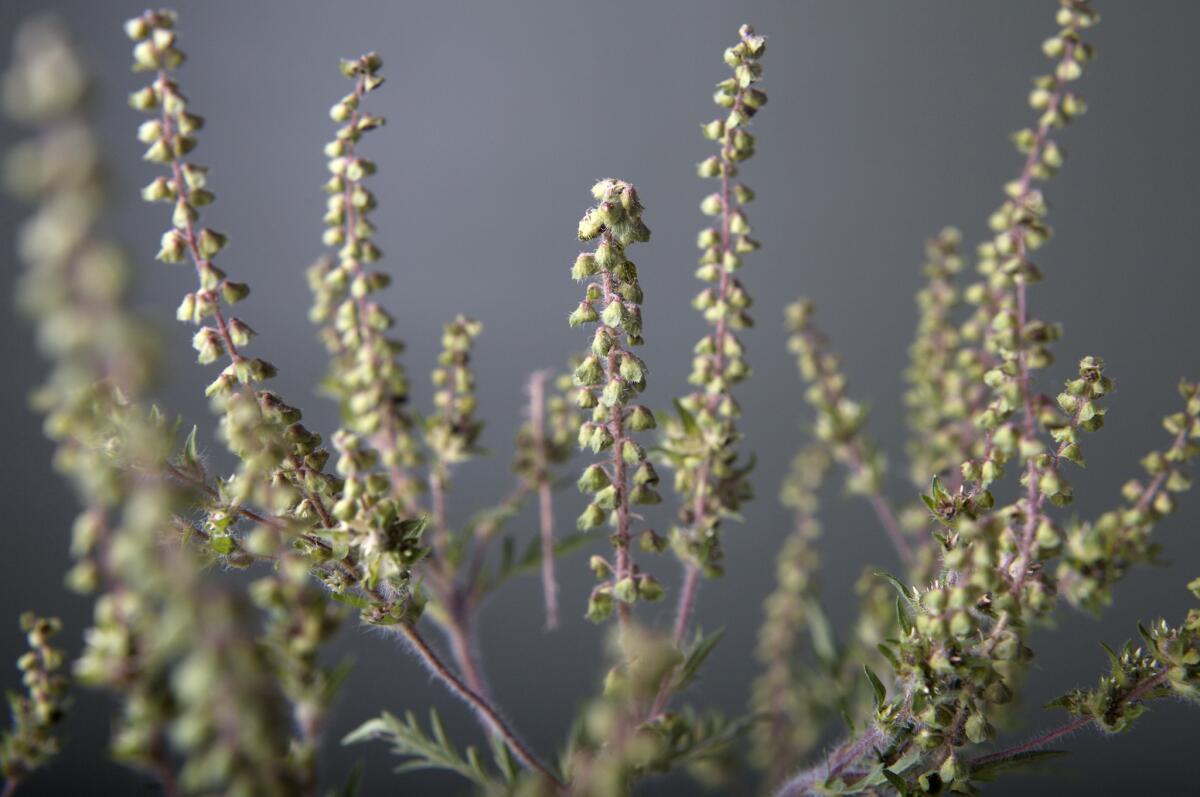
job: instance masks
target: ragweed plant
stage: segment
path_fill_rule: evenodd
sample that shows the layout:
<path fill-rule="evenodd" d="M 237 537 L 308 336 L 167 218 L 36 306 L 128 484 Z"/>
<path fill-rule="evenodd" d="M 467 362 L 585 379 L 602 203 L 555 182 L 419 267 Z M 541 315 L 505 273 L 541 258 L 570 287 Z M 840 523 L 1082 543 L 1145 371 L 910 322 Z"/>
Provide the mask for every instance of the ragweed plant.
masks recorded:
<path fill-rule="evenodd" d="M 111 752 L 173 795 L 355 795 L 358 779 L 319 765 L 331 706 L 354 681 L 331 659 L 330 642 L 349 617 L 396 637 L 438 684 L 464 703 L 488 740 L 489 756 L 450 738 L 439 715 L 386 705 L 342 741 L 384 741 L 407 769 L 447 769 L 488 795 L 625 795 L 655 775 L 681 770 L 705 786 L 729 789 L 739 776 L 744 736 L 767 793 L 973 793 L 984 780 L 1051 753 L 1045 747 L 1084 726 L 1124 732 L 1155 698 L 1200 696 L 1200 611 L 1138 627 L 1141 643 L 1107 649 L 1110 667 L 1094 689 L 1074 689 L 1055 703 L 1070 720 L 1009 748 L 993 744 L 1031 670 L 1033 629 L 1051 619 L 1060 600 L 1098 613 L 1129 569 L 1157 558 L 1156 528 L 1191 484 L 1186 466 L 1200 451 L 1200 384 L 1181 382 L 1182 407 L 1163 421 L 1169 440 L 1142 460 L 1144 475 L 1125 484 L 1118 507 L 1088 521 L 1062 514 L 1074 497 L 1069 465 L 1083 465 L 1088 435 L 1103 427 L 1115 384 L 1099 356 L 1083 357 L 1053 396 L 1038 385 L 1062 330 L 1033 316 L 1031 288 L 1045 272 L 1032 257 L 1051 237 L 1042 185 L 1064 165 L 1061 131 L 1086 108 L 1074 87 L 1094 53 L 1084 34 L 1099 19 L 1086 0 L 1060 0 L 1057 33 L 1043 44 L 1052 66 L 1029 94 L 1036 121 L 1013 137 L 1023 159 L 977 253 L 977 281 L 965 285 L 962 235 L 948 228 L 928 242 L 906 393 L 911 435 L 907 472 L 920 491 L 905 503 L 889 498 L 884 451 L 869 436 L 868 416 L 806 299 L 787 308 L 786 329 L 814 415 L 814 431 L 780 490 L 794 521 L 774 565 L 778 584 L 766 605 L 750 714 L 729 719 L 688 695 L 721 634 L 689 634 L 700 581 L 723 573 L 722 528 L 750 500 L 753 456 L 739 426 L 738 393 L 748 389 L 749 296 L 739 270 L 757 248 L 745 210 L 754 193 L 737 178 L 755 149 L 765 38 L 745 24 L 723 58 L 733 74 L 716 85 L 719 116 L 701 127 L 717 149 L 697 167 L 717 188 L 703 200 L 696 308 L 710 327 L 694 348 L 690 387 L 650 386 L 642 358 L 644 293 L 629 249 L 650 239 L 639 192 L 624 180 L 601 179 L 576 234 L 590 246 L 570 269 L 584 292 L 567 321 L 590 336 L 564 373 L 532 372 L 524 420 L 515 425 L 511 485 L 489 504 L 471 508 L 453 483 L 459 465 L 485 454 L 473 355 L 484 324 L 461 314 L 442 327 L 430 407 L 419 407 L 402 360 L 402 314 L 387 307 L 386 288 L 406 272 L 376 245 L 373 142 L 388 134 L 370 101 L 384 85 L 382 57 L 373 52 L 339 63 L 350 89 L 332 105 L 322 256 L 308 271 L 312 320 L 329 359 L 323 391 L 337 402 L 341 421 L 325 440 L 271 384 L 277 372 L 241 309 L 251 287 L 237 278 L 233 239 L 204 220 L 217 192 L 195 155 L 206 122 L 189 103 L 178 76 L 185 59 L 174 13 L 150 10 L 126 23 L 135 72 L 148 78 L 128 99 L 145 116 L 137 134 L 153 172 L 141 196 L 170 210 L 157 259 L 187 275 L 175 318 L 191 327 L 196 358 L 212 372 L 206 391 L 231 467 L 223 473 L 201 454 L 205 433 L 151 402 L 163 343 L 127 301 L 134 274 L 122 250 L 99 234 L 106 202 L 101 150 L 87 123 L 88 74 L 57 25 L 39 20 L 22 27 L 3 86 L 7 115 L 35 131 L 6 161 L 6 186 L 34 208 L 18 238 L 21 301 L 51 372 L 33 397 L 63 473 L 84 506 L 72 530 L 69 587 L 96 602 L 81 654 L 62 653 L 59 621 L 23 615 L 30 650 L 17 661 L 25 689 L 10 696 L 13 724 L 0 743 L 6 797 L 58 756 L 71 683 L 105 690 L 118 701 Z M 481 605 L 514 577 L 540 571 L 547 629 L 564 623 L 559 583 L 578 584 L 583 566 L 555 559 L 588 544 L 593 575 L 585 617 L 609 625 L 605 675 L 554 759 L 528 745 L 492 695 L 477 635 Z M 869 563 L 853 628 L 833 628 L 821 596 L 819 494 L 833 464 L 843 467 L 849 492 L 869 502 L 903 569 L 894 576 Z M 667 593 L 646 562 L 669 547 L 684 566 L 673 624 L 660 630 L 649 606 Z M 572 533 L 557 528 L 554 489 L 567 481 L 588 497 Z M 659 467 L 669 470 L 678 502 L 667 534 L 662 525 Z M 851 735 L 814 763 L 811 752 L 842 719 Z M 533 502 L 537 532 L 523 535 L 507 528 Z M 593 460 L 576 469 L 577 448 Z"/>

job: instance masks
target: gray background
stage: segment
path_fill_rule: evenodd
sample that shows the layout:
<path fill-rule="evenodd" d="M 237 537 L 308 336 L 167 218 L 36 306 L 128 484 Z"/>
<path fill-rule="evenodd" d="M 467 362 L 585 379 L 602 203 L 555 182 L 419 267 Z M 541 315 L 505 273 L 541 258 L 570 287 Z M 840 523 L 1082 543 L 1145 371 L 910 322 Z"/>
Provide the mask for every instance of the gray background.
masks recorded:
<path fill-rule="evenodd" d="M 719 55 L 746 19 L 771 37 L 765 68 L 770 105 L 755 123 L 761 149 L 743 174 L 759 195 L 750 216 L 765 246 L 744 272 L 760 326 L 746 337 L 757 376 L 743 393 L 748 444 L 758 452 L 757 502 L 727 534 L 729 575 L 700 594 L 701 623 L 727 632 L 691 699 L 737 712 L 746 702 L 761 602 L 773 583 L 773 556 L 788 523 L 773 494 L 809 419 L 780 330 L 781 308 L 797 293 L 812 295 L 846 363 L 854 394 L 873 400 L 872 430 L 899 464 L 903 442 L 900 376 L 913 323 L 922 239 L 946 224 L 960 225 L 973 247 L 1019 163 L 1006 135 L 1032 119 L 1024 100 L 1031 76 L 1047 68 L 1039 44 L 1053 29 L 1054 2 L 775 2 L 735 3 L 182 2 L 182 47 L 192 56 L 180 77 L 196 111 L 210 118 L 196 160 L 211 166 L 218 200 L 205 216 L 233 241 L 221 265 L 256 288 L 242 315 L 261 332 L 254 349 L 280 366 L 279 387 L 321 432 L 336 425 L 334 408 L 311 391 L 325 363 L 308 321 L 303 270 L 318 253 L 328 106 L 347 89 L 335 61 L 373 48 L 383 54 L 389 83 L 369 101 L 390 123 L 364 145 L 381 165 L 379 239 L 396 280 L 389 293 L 422 405 L 441 323 L 461 311 L 486 323 L 477 363 L 491 459 L 460 469 L 453 496 L 457 519 L 507 491 L 509 445 L 527 371 L 559 365 L 585 338 L 564 324 L 578 293 L 567 272 L 578 246 L 572 233 L 593 179 L 613 175 L 636 182 L 655 238 L 635 255 L 644 276 L 649 398 L 658 407 L 684 388 L 691 344 L 705 329 L 689 306 L 702 191 L 693 164 L 711 152 L 696 125 L 712 117 L 711 85 L 727 73 Z M 1175 381 L 1197 373 L 1194 260 L 1200 132 L 1193 51 L 1200 7 L 1145 1 L 1099 4 L 1105 22 L 1091 34 L 1102 56 L 1081 85 L 1092 111 L 1062 138 L 1071 156 L 1064 175 L 1049 188 L 1056 239 L 1039 260 L 1049 278 L 1031 293 L 1035 313 L 1066 324 L 1051 388 L 1083 353 L 1103 355 L 1119 383 L 1106 430 L 1088 441 L 1089 470 L 1076 479 L 1080 515 L 1108 509 L 1145 450 L 1166 443 L 1158 418 L 1177 407 Z M 23 396 L 43 372 L 25 328 L 7 307 L 1 312 L 4 554 L 0 559 L 0 662 L 13 660 L 21 644 L 14 617 L 25 607 L 63 614 L 74 647 L 89 608 L 61 588 L 72 505 Z M 124 94 L 134 86 L 120 22 L 143 6 L 128 1 L 2 0 L 0 55 L 7 64 L 10 26 L 28 13 L 52 7 L 69 18 L 101 80 L 99 123 L 117 171 L 112 224 L 142 266 L 140 299 L 160 317 L 173 347 L 164 401 L 191 419 L 207 420 L 201 392 L 210 370 L 192 364 L 187 329 L 168 319 L 192 275 L 151 260 L 167 217 L 135 196 L 153 170 L 141 162 Z M 600 633 L 580 618 L 590 581 L 582 554 L 561 564 L 566 628 L 544 634 L 536 578 L 512 585 L 482 614 L 486 666 L 501 704 L 537 749 L 549 752 L 601 672 Z M 1188 499 L 1183 512 L 1160 528 L 1171 564 L 1130 574 L 1101 622 L 1063 610 L 1058 632 L 1037 634 L 1039 658 L 1029 681 L 1027 731 L 1062 721 L 1037 706 L 1072 686 L 1092 683 L 1106 663 L 1097 640 L 1118 644 L 1154 615 L 1178 618 L 1191 600 L 1182 586 L 1197 573 L 1196 509 Z M 1176 794 L 1190 774 L 1197 714 L 1167 702 L 1117 741 L 1087 731 L 1070 739 L 1056 775 L 1004 780 L 994 792 L 1112 791 L 1134 784 Z M 392 641 L 350 626 L 339 643 L 358 663 L 333 718 L 331 741 L 378 709 L 440 707 L 456 735 L 475 738 L 472 722 Z M 156 789 L 104 760 L 107 699 L 82 692 L 68 725 L 69 755 L 27 785 L 29 794 L 145 794 Z M 865 561 L 895 567 L 868 510 L 829 493 L 822 577 L 836 621 L 853 617 L 852 584 Z M 341 776 L 358 756 L 371 764 L 365 794 L 395 794 L 386 753 L 370 746 L 329 758 L 330 775 Z M 431 774 L 413 779 L 415 793 L 455 793 L 458 781 Z M 19 209 L 0 204 L 0 234 L 7 263 Z M 679 780 L 648 783 L 647 793 L 689 793 L 695 787 Z M 912 495 L 898 463 L 888 487 L 897 500 Z M 563 493 L 558 512 L 567 523 L 578 509 L 576 496 Z M 646 564 L 674 584 L 675 566 L 665 557 Z"/>

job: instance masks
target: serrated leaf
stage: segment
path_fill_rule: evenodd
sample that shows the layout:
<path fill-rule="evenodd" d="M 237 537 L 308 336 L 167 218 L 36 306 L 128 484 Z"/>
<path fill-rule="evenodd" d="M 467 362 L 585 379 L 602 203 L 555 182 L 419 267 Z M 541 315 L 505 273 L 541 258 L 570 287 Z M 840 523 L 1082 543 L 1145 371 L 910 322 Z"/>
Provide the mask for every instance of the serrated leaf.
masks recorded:
<path fill-rule="evenodd" d="M 490 738 L 493 754 L 493 760 L 502 777 L 507 785 L 515 783 L 520 773 L 520 768 L 510 749 L 498 735 L 493 734 Z"/>
<path fill-rule="evenodd" d="M 431 734 L 426 734 L 413 712 L 407 711 L 403 720 L 387 712 L 378 717 L 367 721 L 343 738 L 342 744 L 346 745 L 375 740 L 387 742 L 391 745 L 394 754 L 407 759 L 395 768 L 398 773 L 426 769 L 441 769 L 454 772 L 488 790 L 500 790 L 503 784 L 491 773 L 486 770 L 472 747 L 460 754 L 449 739 L 438 713 L 431 709 L 429 720 Z"/>

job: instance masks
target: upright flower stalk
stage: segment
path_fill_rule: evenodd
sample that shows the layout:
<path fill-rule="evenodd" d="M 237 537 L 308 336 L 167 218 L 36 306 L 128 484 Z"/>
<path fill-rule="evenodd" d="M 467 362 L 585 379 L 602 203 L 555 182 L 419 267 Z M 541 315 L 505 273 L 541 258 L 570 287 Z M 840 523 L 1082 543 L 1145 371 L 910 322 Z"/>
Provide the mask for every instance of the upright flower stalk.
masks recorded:
<path fill-rule="evenodd" d="M 776 586 L 764 605 L 764 619 L 758 634 L 757 654 L 764 671 L 753 684 L 752 708 L 767 718 L 754 729 L 754 759 L 763 768 L 770 783 L 775 783 L 796 766 L 798 758 L 818 741 L 820 728 L 810 721 L 829 691 L 826 684 L 808 676 L 818 670 L 802 664 L 803 634 L 807 631 L 825 647 L 818 654 L 819 664 L 829 664 L 832 644 L 815 585 L 820 559 L 815 545 L 821 529 L 817 517 L 818 493 L 832 462 L 825 446 L 812 445 L 797 455 L 781 491 L 781 502 L 793 512 L 793 526 L 776 559 Z"/>
<path fill-rule="evenodd" d="M 787 306 L 785 315 L 788 332 L 788 348 L 796 357 L 801 376 L 810 384 L 805 396 L 817 413 L 814 431 L 817 438 L 829 446 L 835 459 L 847 469 L 847 491 L 867 498 L 894 549 L 906 567 L 911 568 L 917 563 L 914 551 L 893 508 L 883 493 L 884 456 L 863 431 L 869 415 L 866 407 L 846 394 L 846 379 L 837 356 L 830 349 L 828 340 L 813 322 L 814 306 L 810 300 L 802 299 Z"/>
<path fill-rule="evenodd" d="M 483 424 L 474 416 L 477 404 L 474 376 L 470 366 L 473 346 L 483 327 L 477 320 L 460 315 L 443 327 L 442 350 L 432 375 L 435 411 L 425 426 L 425 439 L 433 459 L 429 477 L 434 531 L 434 545 L 443 560 L 449 556 L 449 531 L 446 503 L 450 472 L 453 467 L 478 453 L 477 441 Z"/>
<path fill-rule="evenodd" d="M 138 137 L 147 147 L 143 158 L 166 167 L 167 175 L 156 178 L 141 193 L 147 201 L 172 205 L 172 227 L 163 234 L 158 259 L 169 264 L 191 262 L 198 280 L 197 290 L 186 294 L 177 311 L 178 320 L 198 327 L 192 341 L 201 364 L 227 362 L 206 391 L 221 414 L 222 433 L 228 445 L 242 460 L 242 472 L 225 486 L 231 505 L 254 501 L 331 529 L 336 523 L 330 511 L 340 482 L 322 470 L 329 454 L 321 446 L 321 438 L 300 424 L 300 412 L 259 386 L 277 373 L 273 364 L 245 353 L 254 330 L 230 311 L 234 305 L 249 295 L 249 286 L 230 278 L 213 260 L 226 246 L 227 236 L 200 224 L 199 209 L 216 199 L 207 182 L 207 168 L 185 159 L 197 144 L 196 134 L 205 121 L 193 112 L 170 73 L 185 60 L 176 43 L 175 18 L 171 12 L 149 12 L 127 23 L 127 32 L 135 42 L 134 71 L 154 73 L 153 83 L 130 95 L 130 105 L 152 117 L 138 128 Z"/>
<path fill-rule="evenodd" d="M 634 186 L 620 180 L 605 179 L 591 188 L 597 204 L 588 210 L 577 226 L 580 241 L 597 241 L 596 250 L 578 255 L 571 273 L 575 280 L 586 283 L 584 298 L 569 318 L 570 325 L 596 324 L 590 351 L 574 371 L 578 406 L 592 410 L 592 418 L 579 426 L 579 445 L 595 453 L 611 452 L 607 462 L 588 465 L 578 481 L 579 490 L 593 497 L 577 522 L 579 530 L 590 530 L 608 522 L 613 528 L 614 563 L 594 556 L 593 567 L 599 582 L 589 598 L 588 617 L 599 623 L 616 608 L 623 632 L 630 626 L 630 607 L 639 600 L 656 600 L 662 597 L 661 585 L 632 562 L 630 547 L 634 532 L 632 506 L 662 501 L 655 488 L 660 479 L 642 447 L 630 435 L 656 426 L 651 410 L 633 401 L 646 388 L 646 366 L 629 348 L 642 344 L 642 296 L 636 265 L 626 257 L 626 248 L 633 243 L 648 241 L 651 233 L 642 220 L 642 205 Z M 650 546 L 656 545 L 654 533 L 647 529 L 642 535 Z"/>
<path fill-rule="evenodd" d="M 388 335 L 395 321 L 375 297 L 391 282 L 387 272 L 370 269 L 383 255 L 372 239 L 375 229 L 369 217 L 376 205 L 375 195 L 366 187 L 366 179 L 377 171 L 376 163 L 360 154 L 359 147 L 364 134 L 384 125 L 385 119 L 362 110 L 364 97 L 384 83 L 379 73 L 383 61 L 376 53 L 368 53 L 356 59 L 341 61 L 341 73 L 353 82 L 353 90 L 331 107 L 331 119 L 341 124 L 333 141 L 324 146 L 331 175 L 324 188 L 328 195 L 324 243 L 336 251 L 334 257 L 320 260 L 307 274 L 315 300 L 309 318 L 322 325 L 322 337 L 333 359 L 326 384 L 340 402 L 347 422 L 344 428 L 345 445 L 370 447 L 390 480 L 390 489 L 383 493 L 395 499 L 407 513 L 414 514 L 418 485 L 408 473 L 420 460 L 407 407 L 409 386 L 407 376 L 397 358 L 404 344 Z M 378 493 L 373 479 L 357 488 Z"/>
<path fill-rule="evenodd" d="M 719 181 L 719 188 L 702 201 L 700 210 L 714 222 L 699 233 L 697 244 L 702 253 L 695 276 L 707 285 L 692 302 L 714 329 L 696 344 L 690 381 L 698 390 L 679 399 L 681 418 L 666 425 L 666 458 L 675 469 L 674 487 L 681 499 L 677 525 L 672 529 L 671 544 L 685 569 L 674 628 L 676 644 L 683 643 L 701 575 L 716 577 L 723 571 L 719 532 L 722 519 L 737 512 L 751 494 L 747 475 L 751 466 L 742 461 L 736 446 L 741 436 L 735 424 L 740 411 L 731 389 L 751 373 L 736 332 L 753 325 L 748 313 L 751 299 L 736 275 L 743 265 L 743 256 L 758 249 L 761 244 L 752 237 L 744 206 L 754 198 L 753 190 L 736 180 L 740 164 L 755 154 L 756 140 L 746 127 L 768 98 L 756 85 L 762 78 L 761 56 L 765 53 L 765 38 L 748 25 L 739 27 L 739 42 L 725 50 L 724 59 L 735 74 L 717 84 L 714 102 L 727 112 L 700 127 L 705 137 L 719 143 L 719 151 L 698 165 L 699 176 Z"/>
<path fill-rule="evenodd" d="M 922 270 L 927 282 L 917 295 L 918 317 L 916 336 L 910 349 L 910 365 L 906 372 L 909 388 L 904 399 L 909 408 L 910 441 L 908 447 L 911 477 L 917 486 L 924 489 L 933 473 L 945 478 L 959 478 L 957 467 L 970 453 L 974 429 L 970 421 L 984 387 L 979 381 L 970 381 L 968 364 L 957 361 L 962 339 L 954 313 L 962 305 L 962 291 L 957 282 L 965 261 L 961 253 L 961 233 L 955 228 L 946 228 L 925 243 L 926 260 Z"/>
<path fill-rule="evenodd" d="M 27 777 L 60 753 L 60 742 L 56 734 L 57 726 L 65 716 L 69 701 L 67 697 L 68 682 L 63 673 L 64 653 L 51 642 L 61 630 L 61 622 L 56 618 L 43 618 L 27 611 L 20 617 L 20 628 L 26 635 L 29 650 L 16 662 L 25 687 L 24 694 L 10 693 L 8 699 L 14 726 L 0 738 L 0 771 L 5 779 L 3 797 L 10 797 Z"/>

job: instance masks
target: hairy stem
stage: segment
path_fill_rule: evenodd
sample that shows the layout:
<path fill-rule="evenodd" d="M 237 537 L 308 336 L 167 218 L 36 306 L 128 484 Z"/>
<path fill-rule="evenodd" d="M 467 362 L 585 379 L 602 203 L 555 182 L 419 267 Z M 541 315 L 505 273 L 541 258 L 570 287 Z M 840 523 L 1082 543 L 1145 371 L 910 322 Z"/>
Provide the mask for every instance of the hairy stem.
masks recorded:
<path fill-rule="evenodd" d="M 537 771 L 559 787 L 563 785 L 560 779 L 530 751 L 487 699 L 462 681 L 440 658 L 419 633 L 414 626 L 408 623 L 402 623 L 394 627 L 407 641 L 429 671 L 453 693 L 469 705 L 486 731 L 500 737 L 513 754 L 526 768 Z"/>
<path fill-rule="evenodd" d="M 842 773 L 871 750 L 884 742 L 886 737 L 883 730 L 873 725 L 859 737 L 848 741 L 834 750 L 823 762 L 798 774 L 780 787 L 774 797 L 800 797 L 811 793 L 814 788 L 825 781 Z"/>
<path fill-rule="evenodd" d="M 617 517 L 617 529 L 615 537 L 616 559 L 615 578 L 618 583 L 632 575 L 632 563 L 629 548 L 630 539 L 629 504 L 626 464 L 622 455 L 626 438 L 624 427 L 622 407 L 618 404 L 610 408 L 608 426 L 613 440 L 611 462 L 613 483 L 615 491 L 615 510 Z M 605 360 L 606 382 L 621 380 L 618 357 L 621 347 L 614 345 L 609 351 Z M 632 620 L 630 606 L 623 601 L 617 600 L 617 609 L 622 638 L 626 638 Z M 621 300 L 616 293 L 613 275 L 606 270 L 603 277 L 604 307 Z M 610 232 L 606 231 L 602 235 L 612 245 L 616 245 Z M 617 339 L 619 331 L 612 329 L 613 339 Z"/>

